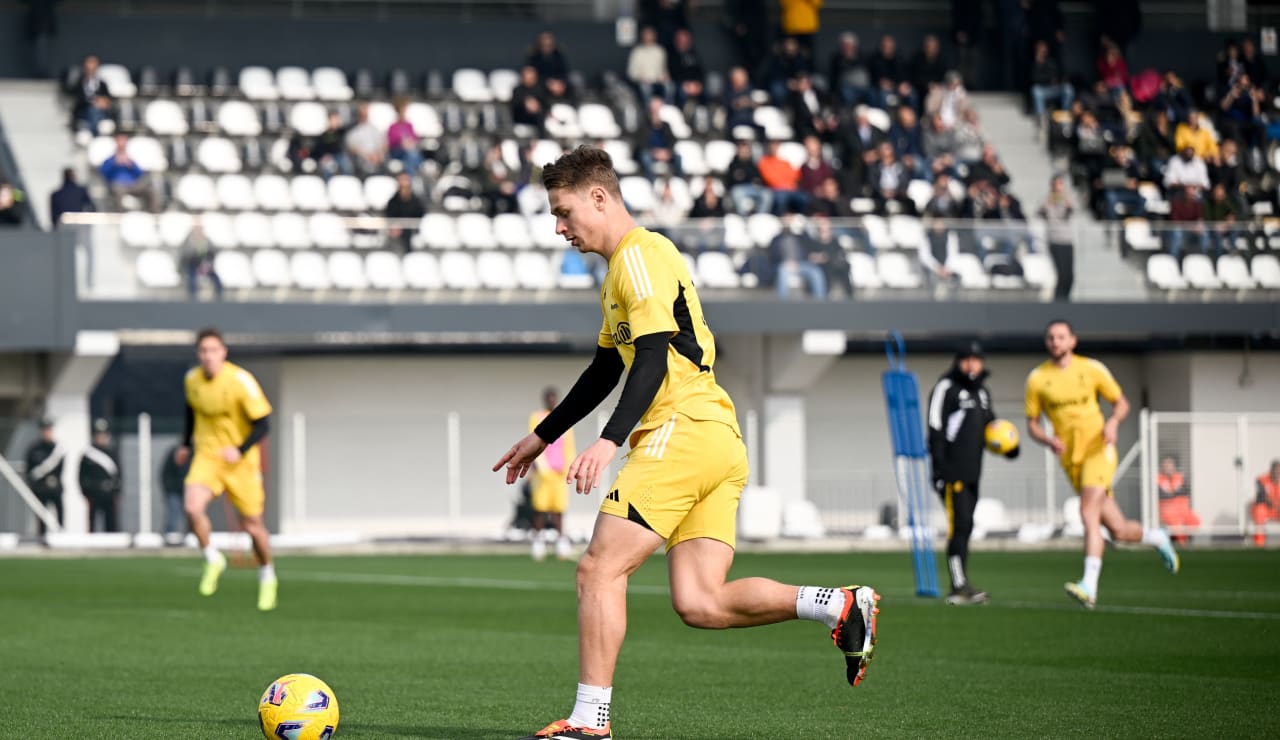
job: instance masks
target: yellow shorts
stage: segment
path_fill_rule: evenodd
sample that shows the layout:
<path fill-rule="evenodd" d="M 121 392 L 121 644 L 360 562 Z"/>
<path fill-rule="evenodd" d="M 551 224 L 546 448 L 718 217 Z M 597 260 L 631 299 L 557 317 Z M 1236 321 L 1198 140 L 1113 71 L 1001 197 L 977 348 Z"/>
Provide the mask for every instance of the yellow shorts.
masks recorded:
<path fill-rule="evenodd" d="M 242 516 L 248 517 L 262 515 L 265 505 L 265 494 L 260 467 L 256 458 L 245 458 L 232 466 L 216 456 L 197 453 L 194 457 L 185 481 L 186 485 L 198 484 L 207 487 L 216 497 L 226 492 L 231 503 Z"/>
<path fill-rule="evenodd" d="M 1061 461 L 1064 470 L 1078 495 L 1085 487 L 1098 487 L 1106 489 L 1108 495 L 1112 495 L 1113 478 L 1118 465 L 1118 458 L 1115 446 L 1106 445 L 1099 449 L 1093 449 L 1080 456 L 1078 461 L 1066 458 Z"/>
<path fill-rule="evenodd" d="M 745 445 L 733 427 L 714 421 L 697 421 L 682 415 L 675 415 L 667 423 L 655 429 L 642 431 L 632 435 L 630 452 L 616 480 L 608 489 L 601 506 L 601 512 L 640 522 L 666 539 L 668 550 L 683 541 L 706 537 L 736 547 L 736 512 L 741 493 L 750 477 Z"/>
<path fill-rule="evenodd" d="M 530 481 L 531 491 L 531 505 L 536 512 L 562 513 L 568 508 L 568 487 L 564 473 L 548 469 L 536 472 Z"/>

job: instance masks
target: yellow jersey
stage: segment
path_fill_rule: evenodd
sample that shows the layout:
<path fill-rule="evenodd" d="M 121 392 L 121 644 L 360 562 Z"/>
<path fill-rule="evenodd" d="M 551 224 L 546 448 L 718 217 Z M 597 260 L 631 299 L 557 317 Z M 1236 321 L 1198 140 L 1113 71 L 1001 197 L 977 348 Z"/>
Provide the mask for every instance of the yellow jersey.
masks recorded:
<path fill-rule="evenodd" d="M 187 402 L 192 408 L 194 417 L 193 444 L 195 454 L 216 454 L 225 447 L 239 447 L 247 439 L 255 420 L 265 417 L 271 413 L 272 407 L 252 374 L 231 362 L 226 362 L 217 374 L 211 378 L 207 377 L 201 367 L 197 366 L 187 373 L 184 383 Z M 256 445 L 244 457 L 257 460 L 258 450 Z"/>
<path fill-rule="evenodd" d="M 599 337 L 600 347 L 616 348 L 629 370 L 635 358 L 634 338 L 659 333 L 670 334 L 666 376 L 653 401 L 632 433 L 655 428 L 669 421 L 677 413 L 695 420 L 718 421 L 728 425 L 740 436 L 734 405 L 726 391 L 717 384 L 713 370 L 716 352 L 714 338 L 707 323 L 686 262 L 671 241 L 659 234 L 637 227 L 626 234 L 611 258 L 601 293 L 603 322 Z"/>
<path fill-rule="evenodd" d="M 1064 460 L 1077 459 L 1102 449 L 1101 434 L 1105 422 L 1098 398 L 1114 403 L 1122 396 L 1122 390 L 1106 366 L 1099 361 L 1074 354 L 1069 364 L 1064 369 L 1051 360 L 1046 361 L 1031 372 L 1026 381 L 1025 396 L 1025 410 L 1027 418 L 1038 419 L 1042 413 L 1048 416 L 1056 436 L 1063 441 L 1067 448 L 1063 455 Z"/>

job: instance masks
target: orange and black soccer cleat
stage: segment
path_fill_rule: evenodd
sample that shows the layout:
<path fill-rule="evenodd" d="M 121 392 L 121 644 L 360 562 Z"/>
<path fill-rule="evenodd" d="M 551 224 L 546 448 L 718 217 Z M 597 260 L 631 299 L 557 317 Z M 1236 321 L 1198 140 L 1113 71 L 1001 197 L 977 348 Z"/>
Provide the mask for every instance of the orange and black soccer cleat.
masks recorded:
<path fill-rule="evenodd" d="M 565 719 L 554 722 L 535 734 L 523 737 L 518 740 L 611 740 L 612 736 L 609 726 L 599 729 L 572 726 L 569 720 Z"/>
<path fill-rule="evenodd" d="M 857 686 L 864 679 L 868 664 L 872 660 L 876 639 L 876 620 L 879 610 L 877 604 L 881 596 L 870 587 L 852 585 L 842 589 L 846 596 L 845 604 L 836 626 L 831 633 L 834 644 L 845 655 L 847 680 L 853 686 Z"/>

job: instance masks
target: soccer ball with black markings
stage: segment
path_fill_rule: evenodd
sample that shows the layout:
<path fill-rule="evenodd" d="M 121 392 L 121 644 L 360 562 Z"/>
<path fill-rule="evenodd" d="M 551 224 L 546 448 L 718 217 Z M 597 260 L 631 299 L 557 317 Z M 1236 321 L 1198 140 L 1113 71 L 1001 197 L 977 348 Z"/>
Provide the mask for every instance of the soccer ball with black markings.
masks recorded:
<path fill-rule="evenodd" d="M 335 735 L 339 720 L 339 708 L 335 694 L 325 682 L 311 674 L 289 674 L 276 679 L 264 692 L 258 705 L 258 716 L 264 737 L 270 740 L 327 740 Z"/>
<path fill-rule="evenodd" d="M 1019 433 L 1017 427 L 1009 421 L 1001 419 L 996 419 L 987 424 L 985 428 L 985 444 L 988 450 L 995 454 L 1006 455 L 1019 446 Z"/>

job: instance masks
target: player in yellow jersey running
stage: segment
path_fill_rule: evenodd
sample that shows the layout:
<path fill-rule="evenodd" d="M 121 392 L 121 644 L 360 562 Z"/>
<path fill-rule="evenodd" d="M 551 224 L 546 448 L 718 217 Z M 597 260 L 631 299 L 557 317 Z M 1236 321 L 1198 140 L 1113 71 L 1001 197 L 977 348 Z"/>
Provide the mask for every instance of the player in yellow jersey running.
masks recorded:
<path fill-rule="evenodd" d="M 1170 572 L 1177 573 L 1180 560 L 1165 531 L 1157 529 L 1143 530 L 1140 523 L 1126 518 L 1114 499 L 1112 481 L 1117 465 L 1116 441 L 1119 427 L 1131 408 L 1120 387 L 1108 369 L 1101 362 L 1074 354 L 1077 338 L 1071 325 L 1065 320 L 1054 320 L 1046 328 L 1045 341 L 1049 359 L 1032 371 L 1026 380 L 1025 405 L 1028 433 L 1037 441 L 1053 450 L 1080 498 L 1080 510 L 1085 532 L 1084 572 L 1081 581 L 1065 583 L 1066 593 L 1086 608 L 1093 608 L 1096 602 L 1104 545 L 1101 528 L 1105 526 L 1115 542 L 1140 543 L 1156 547 Z M 1098 397 L 1112 404 L 1112 414 L 1104 420 Z M 1048 416 L 1054 433 L 1047 433 L 1041 423 L 1042 414 Z"/>
<path fill-rule="evenodd" d="M 208 327 L 198 333 L 196 345 L 199 366 L 189 371 L 185 378 L 187 417 L 183 446 L 178 453 L 178 464 L 182 465 L 194 453 L 185 481 L 184 506 L 191 526 L 206 559 L 198 593 L 208 596 L 216 592 L 219 579 L 227 565 L 226 557 L 210 544 L 211 523 L 205 511 L 212 499 L 225 493 L 238 513 L 243 529 L 251 538 L 255 555 L 260 565 L 258 608 L 267 612 L 277 606 L 277 579 L 272 562 L 268 533 L 263 521 L 265 500 L 258 445 L 268 432 L 271 406 L 253 375 L 227 360 L 227 348 L 219 331 Z"/>
<path fill-rule="evenodd" d="M 846 661 L 846 680 L 857 686 L 873 653 L 877 594 L 871 587 L 797 587 L 762 578 L 727 579 L 734 555 L 738 499 L 748 479 L 748 464 L 732 401 L 714 379 L 715 343 L 684 259 L 667 238 L 637 226 L 625 206 L 609 154 L 582 146 L 544 167 L 542 174 L 558 233 L 581 252 L 599 253 L 609 264 L 601 296 L 603 322 L 594 359 L 562 401 L 527 435 L 502 456 L 492 470 L 505 468 L 508 485 L 532 471 L 540 453 L 609 396 L 625 369 L 629 371 L 617 406 L 600 437 L 572 461 L 567 477 L 579 494 L 590 494 L 623 442 L 631 442 L 625 465 L 605 493 L 591 541 L 577 568 L 579 671 L 577 697 L 572 713 L 522 740 L 599 740 L 611 738 L 610 709 L 614 672 L 626 629 L 627 580 L 665 541 L 673 608 L 687 625 L 708 629 L 748 627 L 804 618 L 824 623 Z"/>

